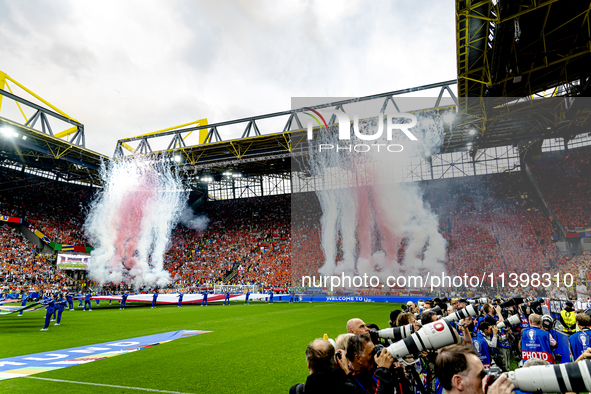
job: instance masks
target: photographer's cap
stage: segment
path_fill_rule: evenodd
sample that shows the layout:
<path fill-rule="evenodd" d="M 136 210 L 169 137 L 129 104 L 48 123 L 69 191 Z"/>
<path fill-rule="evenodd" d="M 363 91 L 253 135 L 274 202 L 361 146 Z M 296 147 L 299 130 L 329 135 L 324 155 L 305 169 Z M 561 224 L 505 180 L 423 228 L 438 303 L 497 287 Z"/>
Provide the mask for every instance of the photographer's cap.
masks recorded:
<path fill-rule="evenodd" d="M 466 304 L 468 303 L 467 299 L 463 298 L 462 298 L 457 301 L 459 302 L 466 303 Z"/>

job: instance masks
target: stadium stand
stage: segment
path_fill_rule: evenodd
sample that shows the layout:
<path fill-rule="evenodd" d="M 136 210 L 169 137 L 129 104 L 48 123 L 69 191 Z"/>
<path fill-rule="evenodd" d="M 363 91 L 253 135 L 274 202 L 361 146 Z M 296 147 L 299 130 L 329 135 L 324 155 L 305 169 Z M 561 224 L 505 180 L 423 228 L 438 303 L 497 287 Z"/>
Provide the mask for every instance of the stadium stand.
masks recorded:
<path fill-rule="evenodd" d="M 207 231 L 201 232 L 177 226 L 173 235 L 172 247 L 167 253 L 166 266 L 176 284 L 194 286 L 205 284 L 217 283 L 235 271 L 236 275 L 227 283 L 236 284 L 250 284 L 259 283 L 264 285 L 285 286 L 290 280 L 290 239 L 289 223 L 286 219 L 289 215 L 290 200 L 288 194 L 263 198 L 256 198 L 227 201 L 217 201 L 209 203 L 201 214 L 206 216 L 210 219 Z"/>
<path fill-rule="evenodd" d="M 567 151 L 551 152 L 544 153 L 542 158 L 532 162 L 530 167 L 539 186 L 545 200 L 561 222 L 566 228 L 574 230 L 578 227 L 585 228 L 591 228 L 591 150 L 587 147 Z"/>
<path fill-rule="evenodd" d="M 74 286 L 75 282 L 62 271 L 56 269 L 54 264 L 50 262 L 49 256 L 40 254 L 35 254 L 34 247 L 23 238 L 20 233 L 6 226 L 0 226 L 0 285 L 9 288 L 4 290 L 16 292 L 19 289 L 27 289 L 30 291 L 39 291 L 42 289 L 55 289 Z"/>
<path fill-rule="evenodd" d="M 497 274 L 504 272 L 522 272 L 531 273 L 549 269 L 559 258 L 556 248 L 550 240 L 554 231 L 548 218 L 525 178 L 519 172 L 476 177 L 454 179 L 427 183 L 424 196 L 440 219 L 440 230 L 448 242 L 448 254 L 446 266 L 450 273 L 458 274 L 465 272 L 470 275 L 477 275 L 483 272 L 493 272 Z M 436 198 L 443 192 L 455 198 L 449 199 Z"/>
<path fill-rule="evenodd" d="M 292 196 L 287 195 L 207 202 L 198 214 L 207 216 L 209 224 L 205 232 L 179 226 L 173 231 L 170 248 L 166 253 L 165 266 L 171 274 L 173 287 L 187 288 L 223 283 L 285 287 L 304 275 L 315 274 L 324 262 L 320 241 L 320 206 L 314 193 L 303 193 L 297 196 L 298 210 L 291 213 Z M 445 264 L 449 273 L 470 275 L 485 272 L 503 273 L 510 267 L 512 272 L 568 272 L 578 275 L 580 271 L 591 267 L 588 254 L 571 259 L 561 257 L 551 239 L 556 232 L 544 207 L 532 186 L 521 173 L 502 174 L 439 180 L 419 183 L 425 201 L 440 218 L 440 231 L 449 243 Z M 0 213 L 25 219 L 55 242 L 74 244 L 85 244 L 82 226 L 86 209 L 92 197 L 92 189 L 3 170 L 0 174 L 0 179 L 6 191 L 0 198 Z M 533 170 L 548 202 L 561 218 L 576 218 L 589 202 L 576 196 L 589 192 L 587 165 L 590 157 L 588 149 L 564 155 L 551 156 L 533 164 Z M 54 269 L 45 257 L 36 256 L 34 248 L 12 230 L 4 227 L 2 231 L 2 278 L 15 284 L 52 282 L 57 285 L 77 285 L 73 281 Z M 550 191 L 557 187 L 546 179 L 578 186 L 567 197 Z M 26 277 L 33 264 L 41 265 L 44 269 L 36 271 L 38 278 Z M 398 252 L 400 261 L 405 252 L 404 239 Z M 454 197 L 449 199 L 438 198 L 442 193 Z M 379 248 L 379 240 L 374 242 L 374 251 Z M 337 259 L 343 258 L 339 248 Z M 560 170 L 566 176 L 556 176 Z M 573 219 L 562 219 L 569 224 Z"/>

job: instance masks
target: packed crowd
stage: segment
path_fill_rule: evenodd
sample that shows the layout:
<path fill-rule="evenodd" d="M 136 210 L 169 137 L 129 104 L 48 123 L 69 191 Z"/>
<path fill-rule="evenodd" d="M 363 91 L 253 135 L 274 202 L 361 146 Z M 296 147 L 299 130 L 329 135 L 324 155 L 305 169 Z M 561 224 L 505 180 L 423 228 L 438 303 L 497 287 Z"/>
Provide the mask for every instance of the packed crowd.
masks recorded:
<path fill-rule="evenodd" d="M 429 183 L 425 188 L 425 199 L 439 217 L 441 232 L 448 242 L 446 267 L 449 273 L 475 275 L 490 271 L 496 274 L 514 272 L 522 273 L 547 272 L 560 257 L 551 239 L 554 231 L 539 202 L 521 173 L 507 173 L 474 178 L 457 178 L 452 180 Z M 440 198 L 443 193 L 454 198 Z"/>
<path fill-rule="evenodd" d="M 289 222 L 284 219 L 289 215 L 290 200 L 289 195 L 244 199 L 228 201 L 215 201 L 207 204 L 200 214 L 208 219 L 208 226 L 203 232 L 180 226 L 173 231 L 172 246 L 166 255 L 166 267 L 170 273 L 175 285 L 194 287 L 202 285 L 220 283 L 226 279 L 224 283 L 231 284 L 260 284 L 264 286 L 273 286 L 286 287 L 290 281 L 290 239 Z"/>
<path fill-rule="evenodd" d="M 448 274 L 480 275 L 484 272 L 498 274 L 505 272 L 547 272 L 562 259 L 551 239 L 555 232 L 549 219 L 533 191 L 520 173 L 510 173 L 477 177 L 448 179 L 424 183 L 421 188 L 425 203 L 439 218 L 439 231 L 447 241 L 447 254 L 444 261 Z M 294 209 L 292 221 L 292 271 L 294 279 L 305 275 L 314 275 L 323 264 L 323 254 L 321 246 L 321 209 L 315 195 L 299 196 L 298 208 Z M 398 249 L 398 262 L 404 261 L 407 241 L 403 236 Z M 374 254 L 380 246 L 380 235 L 374 232 Z M 341 241 L 339 237 L 337 247 L 340 252 Z M 343 256 L 338 252 L 336 262 Z"/>
<path fill-rule="evenodd" d="M 64 273 L 64 271 L 57 270 L 55 265 L 51 261 L 52 256 L 40 254 L 36 254 L 33 246 L 24 239 L 20 233 L 7 226 L 0 226 L 0 287 L 2 287 L 4 292 L 13 292 L 22 289 L 27 289 L 34 292 L 51 289 L 55 290 L 74 285 L 75 281 Z"/>
<path fill-rule="evenodd" d="M 591 151 L 588 147 L 565 151 L 544 153 L 543 157 L 531 163 L 530 168 L 543 195 L 545 200 L 559 220 L 567 229 L 575 230 L 578 226 L 585 229 L 591 227 Z"/>
<path fill-rule="evenodd" d="M 0 197 L 0 214 L 19 218 L 29 222 L 31 231 L 38 230 L 45 235 L 52 241 L 59 244 L 86 246 L 87 242 L 84 237 L 83 230 L 83 217 L 93 194 L 93 190 L 83 186 L 70 184 L 4 169 L 0 173 L 0 183 L 2 191 Z"/>
<path fill-rule="evenodd" d="M 316 275 L 324 263 L 321 220 L 323 214 L 315 193 L 302 193 L 292 197 L 288 195 L 208 202 L 197 213 L 210 221 L 204 230 L 196 230 L 180 225 L 174 229 L 164 263 L 171 274 L 173 287 L 193 287 L 224 283 L 285 287 L 296 284 L 303 275 Z M 588 258 L 580 257 L 572 259 L 559 256 L 551 237 L 556 233 L 549 216 L 527 179 L 520 173 L 502 174 L 431 181 L 418 185 L 425 203 L 439 218 L 439 231 L 448 242 L 444 263 L 449 274 L 509 273 L 564 272 L 591 269 Z M 3 187 L 0 197 L 0 213 L 25 219 L 31 223 L 31 229 L 38 229 L 56 243 L 86 245 L 82 228 L 85 212 L 93 196 L 93 189 L 49 180 L 7 170 L 0 173 L 0 182 Z M 584 150 L 551 160 L 543 170 L 551 174 L 545 178 L 558 179 L 551 168 L 563 166 L 564 178 L 576 179 L 579 192 L 587 187 L 589 150 Z M 407 240 L 403 234 L 398 246 L 398 261 L 403 262 L 406 252 Z M 583 210 L 583 200 L 561 200 L 557 202 Z M 382 247 L 380 235 L 374 231 L 372 254 Z M 342 259 L 342 239 L 338 236 L 336 262 Z M 12 254 L 20 252 L 14 246 Z M 424 251 L 416 257 L 422 260 Z"/>
<path fill-rule="evenodd" d="M 290 394 L 303 393 L 394 393 L 398 394 L 435 393 L 480 393 L 509 394 L 513 392 L 533 392 L 524 388 L 532 386 L 533 379 L 523 373 L 513 375 L 511 380 L 503 372 L 561 363 L 578 362 L 591 357 L 591 343 L 586 339 L 591 325 L 591 317 L 585 313 L 576 313 L 568 302 L 559 319 L 546 315 L 539 302 L 530 302 L 518 297 L 505 300 L 471 300 L 455 298 L 420 300 L 417 305 L 412 301 L 392 311 L 386 324 L 365 323 L 361 318 L 353 318 L 342 322 L 344 330 L 335 339 L 319 338 L 312 341 L 305 350 L 306 362 L 309 373 L 305 383 L 296 384 L 289 389 Z M 545 368 L 543 373 L 545 378 L 536 380 L 535 385 L 542 392 L 569 392 L 566 388 L 582 384 L 584 379 L 577 373 L 570 373 L 566 376 L 553 377 L 554 369 Z M 557 335 L 563 335 L 571 345 L 566 348 L 559 348 Z M 543 376 L 540 370 L 531 376 Z"/>

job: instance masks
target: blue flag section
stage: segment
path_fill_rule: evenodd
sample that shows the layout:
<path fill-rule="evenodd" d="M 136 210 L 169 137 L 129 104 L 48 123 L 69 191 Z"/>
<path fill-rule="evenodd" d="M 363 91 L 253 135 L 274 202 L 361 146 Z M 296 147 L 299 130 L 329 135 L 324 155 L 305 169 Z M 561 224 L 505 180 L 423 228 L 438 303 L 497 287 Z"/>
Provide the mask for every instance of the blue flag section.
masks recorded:
<path fill-rule="evenodd" d="M 7 315 L 12 314 L 18 312 L 25 311 L 27 312 L 39 310 L 45 307 L 39 302 L 30 303 L 29 305 L 22 307 L 19 301 L 18 305 L 14 305 L 0 304 L 0 315 Z"/>
<path fill-rule="evenodd" d="M 0 380 L 22 377 L 95 361 L 120 355 L 144 349 L 173 340 L 213 332 L 211 331 L 181 330 L 171 332 L 115 341 L 80 347 L 9 358 L 0 359 Z"/>

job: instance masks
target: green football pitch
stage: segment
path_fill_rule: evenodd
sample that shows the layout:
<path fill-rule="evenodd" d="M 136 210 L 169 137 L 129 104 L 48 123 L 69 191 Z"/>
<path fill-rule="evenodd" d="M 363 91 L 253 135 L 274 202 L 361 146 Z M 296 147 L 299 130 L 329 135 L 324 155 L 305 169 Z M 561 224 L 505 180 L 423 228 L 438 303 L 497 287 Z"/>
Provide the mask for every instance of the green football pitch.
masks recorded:
<path fill-rule="evenodd" d="M 98 344 L 179 330 L 201 330 L 214 332 L 180 339 L 128 354 L 48 372 L 33 375 L 29 378 L 17 378 L 0 381 L 0 393 L 140 393 L 144 392 L 211 393 L 286 393 L 293 384 L 304 382 L 308 374 L 304 352 L 308 343 L 326 333 L 332 338 L 344 332 L 347 320 L 355 316 L 384 328 L 388 326 L 389 312 L 400 304 L 364 303 L 297 303 L 277 302 L 271 305 L 254 302 L 249 307 L 237 302 L 228 307 L 213 303 L 206 307 L 187 305 L 179 308 L 175 305 L 160 305 L 154 310 L 147 304 L 128 304 L 124 311 L 119 311 L 117 301 L 110 308 L 107 302 L 101 301 L 100 306 L 84 313 L 80 307 L 73 312 L 64 311 L 61 326 L 50 325 L 48 332 L 39 332 L 43 325 L 44 311 L 26 313 L 21 318 L 14 314 L 0 317 L 0 359 L 43 352 L 51 353 L 63 349 Z"/>

